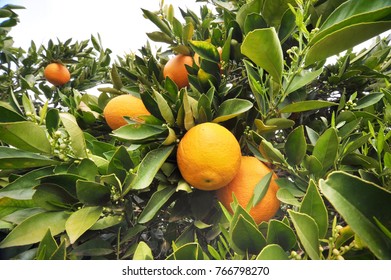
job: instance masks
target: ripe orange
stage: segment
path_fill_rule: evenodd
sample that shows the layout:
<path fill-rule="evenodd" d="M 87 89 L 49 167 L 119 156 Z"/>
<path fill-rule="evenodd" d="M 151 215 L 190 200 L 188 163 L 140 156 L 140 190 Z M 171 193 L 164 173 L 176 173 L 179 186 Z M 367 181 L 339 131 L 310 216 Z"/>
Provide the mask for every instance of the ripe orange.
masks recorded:
<path fill-rule="evenodd" d="M 150 113 L 143 104 L 142 100 L 134 96 L 125 94 L 126 95 L 120 95 L 110 100 L 105 107 L 103 114 L 107 123 L 112 130 L 118 129 L 118 128 L 127 124 L 126 120 L 122 117 L 126 116 L 130 117 L 134 120 L 138 122 L 144 121 L 138 117 L 144 115 L 150 115 Z"/>
<path fill-rule="evenodd" d="M 232 193 L 234 193 L 240 205 L 244 208 L 246 208 L 250 200 L 253 196 L 254 190 L 259 181 L 272 170 L 256 158 L 248 156 L 243 156 L 241 160 L 241 164 L 238 172 L 234 179 L 225 187 L 217 190 L 217 198 L 228 210 L 232 212 L 232 210 L 230 205 L 233 200 Z M 253 207 L 251 209 L 249 213 L 254 219 L 257 224 L 261 223 L 263 221 L 267 221 L 273 217 L 280 207 L 280 203 L 276 196 L 277 191 L 279 187 L 275 181 L 277 179 L 277 175 L 273 171 L 272 179 L 265 195 L 259 203 Z"/>
<path fill-rule="evenodd" d="M 181 174 L 184 179 L 195 188 L 202 190 L 215 190 L 225 186 L 233 179 L 239 169 L 241 158 L 241 151 L 240 146 L 234 135 L 227 128 L 215 123 L 202 123 L 191 128 L 180 141 L 177 152 L 177 163 Z"/>
<path fill-rule="evenodd" d="M 51 83 L 56 86 L 61 86 L 69 82 L 70 78 L 70 73 L 69 71 L 63 64 L 59 63 L 50 63 L 45 67 L 44 71 L 44 75 L 47 81 Z"/>
<path fill-rule="evenodd" d="M 179 89 L 185 87 L 189 86 L 188 73 L 185 64 L 191 66 L 193 65 L 193 57 L 180 54 L 178 54 L 170 59 L 165 65 L 163 71 L 163 75 L 165 79 L 168 76 L 171 80 L 175 82 Z"/>

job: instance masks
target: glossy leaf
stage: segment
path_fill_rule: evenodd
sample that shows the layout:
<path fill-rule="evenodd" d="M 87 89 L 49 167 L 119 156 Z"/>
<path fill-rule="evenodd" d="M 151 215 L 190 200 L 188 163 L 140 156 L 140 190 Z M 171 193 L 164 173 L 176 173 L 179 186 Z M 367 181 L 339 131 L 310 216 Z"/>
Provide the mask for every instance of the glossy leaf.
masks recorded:
<path fill-rule="evenodd" d="M 319 69 L 313 71 L 303 70 L 292 79 L 292 80 L 287 86 L 285 90 L 285 94 L 289 95 L 291 93 L 301 88 L 310 83 L 318 77 L 324 70 L 323 68 L 319 68 Z"/>
<path fill-rule="evenodd" d="M 163 189 L 156 192 L 152 195 L 147 204 L 141 213 L 138 218 L 138 223 L 143 224 L 148 222 L 151 221 L 160 210 L 162 206 L 166 203 L 175 192 L 177 190 L 173 187 L 168 186 Z"/>
<path fill-rule="evenodd" d="M 14 147 L 27 151 L 40 153 L 51 154 L 51 146 L 47 137 L 44 129 L 40 126 L 35 123 L 28 121 L 22 122 L 0 123 L 0 140 Z M 28 133 L 25 132 L 28 131 Z"/>
<path fill-rule="evenodd" d="M 125 189 L 123 195 L 125 195 L 128 191 L 133 190 L 141 190 L 149 187 L 153 180 L 156 174 L 174 149 L 174 146 L 166 146 L 150 151 L 143 159 L 140 164 L 135 178 L 131 183 L 128 189 Z"/>
<path fill-rule="evenodd" d="M 334 32 L 329 34 L 312 45 L 308 50 L 305 62 L 307 66 L 327 58 L 338 53 L 353 47 L 381 33 L 391 29 L 391 21 L 381 21 L 377 22 L 364 22 L 351 25 L 341 28 Z"/>
<path fill-rule="evenodd" d="M 49 165 L 54 165 L 59 164 L 59 162 L 38 154 L 7 147 L 0 147 L 0 169 L 19 169 L 30 168 L 41 167 Z"/>
<path fill-rule="evenodd" d="M 159 136 L 166 132 L 167 129 L 163 127 L 159 126 L 144 124 L 128 124 L 118 129 L 113 131 L 113 135 L 118 138 L 124 140 L 128 141 L 132 143 L 138 143 L 138 142 L 152 139 L 156 139 Z"/>
<path fill-rule="evenodd" d="M 292 205 L 298 207 L 300 206 L 300 203 L 295 197 L 288 189 L 284 188 L 280 188 L 277 192 L 276 195 L 278 199 L 279 200 L 284 203 Z"/>
<path fill-rule="evenodd" d="M 326 207 L 314 181 L 311 180 L 306 193 L 302 201 L 299 212 L 304 213 L 308 215 L 313 218 L 318 226 L 319 232 L 319 238 L 325 238 L 326 234 L 328 230 L 328 213 Z"/>
<path fill-rule="evenodd" d="M 308 215 L 303 213 L 296 212 L 292 210 L 287 210 L 291 218 L 299 239 L 305 251 L 312 260 L 320 260 L 319 243 L 319 232 L 318 227 L 314 219 Z"/>
<path fill-rule="evenodd" d="M 257 260 L 289 260 L 287 253 L 286 253 L 282 247 L 277 244 L 268 244 L 270 245 L 266 245 L 258 255 L 256 259 Z"/>
<path fill-rule="evenodd" d="M 313 154 L 319 161 L 322 165 L 322 167 L 324 172 L 332 166 L 333 166 L 337 157 L 338 152 L 339 144 L 338 136 L 336 131 L 334 128 L 330 128 L 324 132 L 319 138 L 314 147 Z"/>
<path fill-rule="evenodd" d="M 320 100 L 308 100 L 306 101 L 301 101 L 292 103 L 280 109 L 281 114 L 282 113 L 288 113 L 303 112 L 313 110 L 330 107 L 332 106 L 336 106 L 339 104 L 332 102 Z"/>
<path fill-rule="evenodd" d="M 23 221 L 23 222 L 14 228 L 0 243 L 0 248 L 5 248 L 9 247 L 26 245 L 36 243 L 42 240 L 46 233 L 49 227 L 53 236 L 59 234 L 65 230 L 65 223 L 70 214 L 63 212 L 44 212 L 32 216 Z"/>
<path fill-rule="evenodd" d="M 251 13 L 252 14 L 259 14 L 261 10 L 262 6 L 262 0 L 253 0 L 255 1 L 251 1 L 241 6 L 236 15 L 236 20 L 241 28 L 243 31 L 244 29 L 245 21 Z"/>
<path fill-rule="evenodd" d="M 241 215 L 237 218 L 237 221 L 232 228 L 230 233 L 231 237 L 232 246 L 234 250 L 241 254 L 251 253 L 252 254 L 258 254 L 261 250 L 266 244 L 266 240 L 262 234 L 252 223 L 248 221 Z"/>
<path fill-rule="evenodd" d="M 65 224 L 65 228 L 67 233 L 69 237 L 70 243 L 72 244 L 84 233 L 92 226 L 94 225 L 99 218 L 102 212 L 102 207 L 98 206 L 92 207 L 85 207 L 71 214 L 71 215 L 67 220 Z"/>
<path fill-rule="evenodd" d="M 390 210 L 384 205 L 391 205 L 391 193 L 373 183 L 347 173 L 337 171 L 330 174 L 326 180 L 321 180 L 319 185 L 322 192 L 335 208 L 342 216 L 355 233 L 364 241 L 372 252 L 380 259 L 391 259 L 391 240 L 385 236 L 385 233 L 381 231 L 376 222 L 375 218 L 381 222 L 387 228 L 391 227 Z"/>
<path fill-rule="evenodd" d="M 252 204 L 253 207 L 259 203 L 262 200 L 268 189 L 272 178 L 273 173 L 271 172 L 270 172 L 265 175 L 262 178 L 256 185 L 254 189 L 254 193 L 253 197 Z"/>
<path fill-rule="evenodd" d="M 251 109 L 253 106 L 252 102 L 242 99 L 229 99 L 220 104 L 220 105 L 216 113 L 216 115 L 212 122 L 218 123 L 221 122 L 231 119 Z"/>
<path fill-rule="evenodd" d="M 266 70 L 273 78 L 276 83 L 281 83 L 282 72 L 283 68 L 283 56 L 281 47 L 279 39 L 277 34 L 274 28 L 265 28 L 263 29 L 258 29 L 248 33 L 243 41 L 241 48 L 242 53 L 255 63 L 258 66 Z"/>
<path fill-rule="evenodd" d="M 25 121 L 25 118 L 15 111 L 8 103 L 1 101 L 0 102 L 0 123 L 3 122 L 14 122 Z"/>
<path fill-rule="evenodd" d="M 306 155 L 307 145 L 304 133 L 304 127 L 302 126 L 298 126 L 300 127 L 295 128 L 288 136 L 286 140 L 285 147 L 285 152 L 287 156 L 287 161 L 292 165 L 297 165 L 301 163 L 305 155 Z"/>
<path fill-rule="evenodd" d="M 209 42 L 205 41 L 189 41 L 189 44 L 196 53 L 202 58 L 213 62 L 218 63 L 220 62 L 220 55 L 217 49 L 214 45 Z"/>
<path fill-rule="evenodd" d="M 366 108 L 379 102 L 384 96 L 384 94 L 382 93 L 378 93 L 374 92 L 367 95 L 357 101 L 357 106 L 356 106 L 353 108 L 357 110 L 361 109 Z"/>
<path fill-rule="evenodd" d="M 287 225 L 281 221 L 277 220 L 270 220 L 269 223 L 267 233 L 267 243 L 270 244 L 277 244 L 282 247 L 285 251 L 288 251 L 292 249 L 296 245 L 297 241 L 296 236 L 293 230 Z"/>

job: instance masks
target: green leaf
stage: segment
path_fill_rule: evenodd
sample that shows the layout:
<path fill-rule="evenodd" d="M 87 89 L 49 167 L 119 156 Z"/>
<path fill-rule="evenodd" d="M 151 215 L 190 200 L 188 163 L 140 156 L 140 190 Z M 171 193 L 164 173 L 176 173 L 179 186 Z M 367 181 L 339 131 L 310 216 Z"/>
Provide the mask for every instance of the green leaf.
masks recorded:
<path fill-rule="evenodd" d="M 65 240 L 61 242 L 61 243 L 58 247 L 56 251 L 50 256 L 50 260 L 66 260 L 66 244 Z"/>
<path fill-rule="evenodd" d="M 244 254 L 249 253 L 254 254 L 258 254 L 266 244 L 266 240 L 262 234 L 252 223 L 247 220 L 241 215 L 240 215 L 231 230 L 230 235 L 233 249 L 240 254 Z"/>
<path fill-rule="evenodd" d="M 22 176 L 13 181 L 3 188 L 0 189 L 0 198 L 5 197 L 12 198 L 20 200 L 27 200 L 31 199 L 35 191 L 34 188 L 40 183 L 39 178 L 46 175 L 53 173 L 53 167 L 46 167 L 42 168 L 36 169 L 26 173 Z"/>
<path fill-rule="evenodd" d="M 45 166 L 50 165 L 54 165 L 59 164 L 59 162 L 35 153 L 29 152 L 7 147 L 0 147 L 0 169 L 14 169 L 33 168 Z"/>
<path fill-rule="evenodd" d="M 297 6 L 296 1 L 294 0 L 264 0 L 262 9 L 261 13 L 264 17 L 270 27 L 271 26 L 277 27 L 279 26 L 281 21 L 284 14 L 289 8 L 289 3 L 293 6 Z"/>
<path fill-rule="evenodd" d="M 144 9 L 142 9 L 144 16 L 150 20 L 152 22 L 164 33 L 169 36 L 172 36 L 172 33 L 167 23 L 161 19 L 160 18 L 159 16 L 152 12 Z"/>
<path fill-rule="evenodd" d="M 38 248 L 37 255 L 38 256 L 40 256 L 36 258 L 39 260 L 49 260 L 51 256 L 55 253 L 58 248 L 58 246 L 51 233 L 50 228 L 47 231 L 47 232 L 41 241 Z"/>
<path fill-rule="evenodd" d="M 138 223 L 143 224 L 148 222 L 153 219 L 155 215 L 159 212 L 162 206 L 169 200 L 171 196 L 175 193 L 176 189 L 172 187 L 168 186 L 158 191 L 157 191 L 152 195 L 147 204 L 141 213 L 138 218 Z"/>
<path fill-rule="evenodd" d="M 299 212 L 304 213 L 312 217 L 315 221 L 318 226 L 319 232 L 319 238 L 325 238 L 328 228 L 328 213 L 326 207 L 322 198 L 314 181 L 310 179 L 309 187 L 308 185 L 307 191 L 302 201 Z"/>
<path fill-rule="evenodd" d="M 303 87 L 308 84 L 314 80 L 322 73 L 324 69 L 323 68 L 319 68 L 319 69 L 313 71 L 303 70 L 297 75 L 295 75 L 291 82 L 288 84 L 286 89 L 285 90 L 285 94 L 288 95 L 293 92 Z"/>
<path fill-rule="evenodd" d="M 84 233 L 92 226 L 96 223 L 102 213 L 102 207 L 98 206 L 92 207 L 85 207 L 73 213 L 67 220 L 65 224 L 65 228 L 70 240 L 71 245 Z"/>
<path fill-rule="evenodd" d="M 142 143 L 148 140 L 154 140 L 156 139 L 167 131 L 167 128 L 159 126 L 154 125 L 142 124 L 129 124 L 124 126 L 123 126 L 118 129 L 113 131 L 113 136 L 123 140 L 129 141 L 131 143 L 137 143 L 141 142 Z"/>
<path fill-rule="evenodd" d="M 326 101 L 320 100 L 308 100 L 306 101 L 301 101 L 292 103 L 280 109 L 281 114 L 282 113 L 289 113 L 302 112 L 319 109 L 334 106 L 338 106 L 338 104 L 333 102 Z"/>
<path fill-rule="evenodd" d="M 287 254 L 282 247 L 277 244 L 270 244 L 266 246 L 262 249 L 262 250 L 258 255 L 256 259 L 257 260 L 289 260 L 289 258 Z"/>
<path fill-rule="evenodd" d="M 304 127 L 301 125 L 293 130 L 288 136 L 286 140 L 285 147 L 285 152 L 287 156 L 287 160 L 289 164 L 294 165 L 298 165 L 303 161 L 305 154 L 306 156 L 307 145 L 304 133 Z"/>
<path fill-rule="evenodd" d="M 391 193 L 380 187 L 375 184 L 344 172 L 337 171 L 330 174 L 326 180 L 321 180 L 319 184 L 321 191 L 345 220 L 352 229 L 367 245 L 377 258 L 382 259 L 391 259 L 391 240 L 385 236 L 385 235 L 377 225 L 375 218 L 383 224 L 386 228 L 391 228 L 391 215 L 388 207 L 383 207 L 391 204 Z"/>
<path fill-rule="evenodd" d="M 315 145 L 313 150 L 313 154 L 319 161 L 322 165 L 323 169 L 323 172 L 326 172 L 329 168 L 333 166 L 337 157 L 339 145 L 339 142 L 337 132 L 335 128 L 329 128 L 321 135 Z"/>
<path fill-rule="evenodd" d="M 323 60 L 331 56 L 353 47 L 386 31 L 391 29 L 391 21 L 381 21 L 377 22 L 364 22 L 350 25 L 328 34 L 324 37 L 311 45 L 307 53 L 305 64 L 307 66 L 319 61 Z"/>
<path fill-rule="evenodd" d="M 12 217 L 12 214 L 15 213 L 25 210 L 29 211 L 34 212 L 33 207 L 37 207 L 36 206 L 31 200 L 22 200 L 14 199 L 7 197 L 3 197 L 5 198 L 0 198 L 0 219 L 4 219 L 5 221 L 14 222 L 15 224 L 15 219 L 18 220 L 17 217 Z"/>
<path fill-rule="evenodd" d="M 53 108 L 48 110 L 45 118 L 46 126 L 47 129 L 50 134 L 54 133 L 58 128 L 59 127 L 60 119 L 59 110 Z"/>
<path fill-rule="evenodd" d="M 27 245 L 39 242 L 46 234 L 49 227 L 53 236 L 54 236 L 64 231 L 65 229 L 65 223 L 70 214 L 63 212 L 42 212 L 44 213 L 39 213 L 28 218 L 21 223 L 17 226 L 5 237 L 0 244 L 0 248 L 5 248 L 9 247 Z"/>
<path fill-rule="evenodd" d="M 27 121 L 19 122 L 0 123 L 0 140 L 12 146 L 26 151 L 33 152 L 49 154 L 51 153 L 51 146 L 47 137 L 45 131 L 42 127 L 35 123 Z"/>
<path fill-rule="evenodd" d="M 251 13 L 252 14 L 259 14 L 261 11 L 262 5 L 263 0 L 256 0 L 248 2 L 248 3 L 241 6 L 236 15 L 236 20 L 243 31 L 244 29 L 245 21 Z"/>
<path fill-rule="evenodd" d="M 283 55 L 279 39 L 277 34 L 274 28 L 266 28 L 262 29 L 259 29 L 249 32 L 244 39 L 241 48 L 241 52 L 251 60 L 258 66 L 266 70 L 273 78 L 276 83 L 281 83 L 281 80 L 283 68 Z"/>
<path fill-rule="evenodd" d="M 366 108 L 379 102 L 384 96 L 384 94 L 382 93 L 376 92 L 372 92 L 357 101 L 357 106 L 354 107 L 355 110 Z"/>
<path fill-rule="evenodd" d="M 233 118 L 251 109 L 253 105 L 253 103 L 247 100 L 241 99 L 229 99 L 220 104 L 220 105 L 216 113 L 216 117 L 214 118 L 212 122 L 219 123 Z"/>
<path fill-rule="evenodd" d="M 66 190 L 55 184 L 40 184 L 36 189 L 36 191 L 33 196 L 33 201 L 37 206 L 50 211 L 63 210 L 70 208 L 72 204 L 76 203 L 76 199 L 69 194 Z"/>
<path fill-rule="evenodd" d="M 165 146 L 148 152 L 139 165 L 137 173 L 135 177 L 128 188 L 124 190 L 123 195 L 127 194 L 131 190 L 142 190 L 149 187 L 160 168 L 172 152 L 175 146 L 171 145 L 172 146 Z"/>
<path fill-rule="evenodd" d="M 201 247 L 198 243 L 194 242 L 191 243 L 188 243 L 174 250 L 174 251 L 171 255 L 167 257 L 167 260 L 204 260 L 202 248 Z"/>
<path fill-rule="evenodd" d="M 300 241 L 305 251 L 312 260 L 320 260 L 319 243 L 319 232 L 318 227 L 314 219 L 308 215 L 303 213 L 296 212 L 289 209 L 288 212 L 292 220 L 293 224 L 295 228 Z"/>
<path fill-rule="evenodd" d="M 96 239 L 91 239 L 83 243 L 72 250 L 72 255 L 77 256 L 102 256 L 107 255 L 113 253 L 113 248 L 111 244 L 107 241 L 100 238 L 94 238 Z"/>
<path fill-rule="evenodd" d="M 83 132 L 78 125 L 76 118 L 72 115 L 68 113 L 60 113 L 60 118 L 64 126 L 70 137 L 71 141 L 71 145 L 76 157 L 84 158 L 88 157 L 87 155 L 87 151 L 86 144 Z"/>
<path fill-rule="evenodd" d="M 220 62 L 220 55 L 217 49 L 214 45 L 209 42 L 205 41 L 189 41 L 189 44 L 196 53 L 203 59 L 218 63 Z"/>
<path fill-rule="evenodd" d="M 268 189 L 272 178 L 273 172 L 270 172 L 264 176 L 256 185 L 254 189 L 254 193 L 253 197 L 252 204 L 253 207 L 259 203 L 262 200 Z"/>
<path fill-rule="evenodd" d="M 267 24 L 264 19 L 260 14 L 255 13 L 251 13 L 250 15 L 249 13 L 245 19 L 245 20 L 243 28 L 244 34 L 246 34 L 254 30 L 259 29 L 266 28 L 267 26 Z"/>
<path fill-rule="evenodd" d="M 77 179 L 76 186 L 76 193 L 78 198 L 82 203 L 90 205 L 101 205 L 106 203 L 111 200 L 110 199 L 111 192 L 110 191 L 110 187 L 107 185 L 100 184 L 92 181 L 78 180 Z"/>
<path fill-rule="evenodd" d="M 135 252 L 133 256 L 133 260 L 154 260 L 151 248 L 144 242 L 142 241 L 140 241 L 137 246 Z"/>
<path fill-rule="evenodd" d="M 264 157 L 269 161 L 271 162 L 284 163 L 285 161 L 283 154 L 268 141 L 266 140 L 262 140 L 259 146 L 259 149 L 263 157 Z"/>
<path fill-rule="evenodd" d="M 155 90 L 153 90 L 158 106 L 159 109 L 162 116 L 167 123 L 167 124 L 172 125 L 176 122 L 175 121 L 174 115 L 169 105 L 162 95 L 158 92 Z"/>
<path fill-rule="evenodd" d="M 172 38 L 166 34 L 162 32 L 156 31 L 154 32 L 149 32 L 145 34 L 149 37 L 148 38 L 155 42 L 160 42 L 169 44 L 173 44 L 174 42 Z"/>
<path fill-rule="evenodd" d="M 284 188 L 280 188 L 277 192 L 276 195 L 278 199 L 279 200 L 284 203 L 292 205 L 298 207 L 300 206 L 300 203 L 295 197 L 288 189 Z"/>
<path fill-rule="evenodd" d="M 3 122 L 14 122 L 25 121 L 26 119 L 14 110 L 11 105 L 5 102 L 1 101 L 0 102 L 0 123 Z"/>
<path fill-rule="evenodd" d="M 267 243 L 270 244 L 277 244 L 282 247 L 285 251 L 288 251 L 292 249 L 297 243 L 296 235 L 292 229 L 282 221 L 272 219 L 272 220 L 269 221 L 267 233 Z"/>

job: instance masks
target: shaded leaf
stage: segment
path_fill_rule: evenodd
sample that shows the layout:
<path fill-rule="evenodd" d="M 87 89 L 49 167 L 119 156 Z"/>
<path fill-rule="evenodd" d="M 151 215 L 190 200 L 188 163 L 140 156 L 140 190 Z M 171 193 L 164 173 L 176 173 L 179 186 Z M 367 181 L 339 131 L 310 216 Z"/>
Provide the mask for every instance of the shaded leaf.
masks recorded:
<path fill-rule="evenodd" d="M 266 246 L 262 249 L 262 250 L 258 255 L 256 259 L 257 260 L 289 260 L 289 258 L 288 256 L 282 247 L 277 244 L 270 244 Z"/>
<path fill-rule="evenodd" d="M 33 168 L 59 164 L 59 162 L 38 154 L 7 147 L 0 147 L 0 169 L 14 169 Z"/>
<path fill-rule="evenodd" d="M 346 221 L 352 229 L 367 245 L 372 252 L 380 259 L 391 259 L 391 241 L 377 225 L 375 218 L 379 221 L 386 227 L 391 228 L 391 222 L 389 207 L 378 207 L 380 206 L 391 205 L 391 193 L 370 182 L 344 172 L 337 171 L 330 174 L 326 180 L 321 180 L 319 184 L 321 191 Z"/>

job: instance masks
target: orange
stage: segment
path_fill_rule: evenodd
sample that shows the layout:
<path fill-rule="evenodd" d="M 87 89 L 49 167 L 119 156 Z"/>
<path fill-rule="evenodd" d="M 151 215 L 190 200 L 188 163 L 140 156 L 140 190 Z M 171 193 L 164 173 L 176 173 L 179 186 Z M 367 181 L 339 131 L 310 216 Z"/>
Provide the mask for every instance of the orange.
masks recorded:
<path fill-rule="evenodd" d="M 103 113 L 105 119 L 107 123 L 112 130 L 118 129 L 120 127 L 128 124 L 123 117 L 125 116 L 130 117 L 134 120 L 138 122 L 143 122 L 143 120 L 139 118 L 139 116 L 146 115 L 150 115 L 150 112 L 146 108 L 143 103 L 141 99 L 133 96 L 125 94 L 126 95 L 120 95 L 110 100 L 105 107 Z"/>
<path fill-rule="evenodd" d="M 215 123 L 202 123 L 191 128 L 184 136 L 179 143 L 177 151 L 177 161 L 178 167 L 183 178 L 191 185 L 195 188 L 202 190 L 215 190 L 225 186 L 233 179 L 239 169 L 241 158 L 241 151 L 240 146 L 234 135 L 227 128 Z"/>
<path fill-rule="evenodd" d="M 185 65 L 193 66 L 193 57 L 180 54 L 178 54 L 170 59 L 165 65 L 163 71 L 163 75 L 165 79 L 167 76 L 177 85 L 179 89 L 185 87 L 189 86 L 188 73 Z"/>
<path fill-rule="evenodd" d="M 243 156 L 241 160 L 241 164 L 238 172 L 234 179 L 225 187 L 217 190 L 217 198 L 228 210 L 232 212 L 230 204 L 231 204 L 233 200 L 232 194 L 233 192 L 239 203 L 243 208 L 246 208 L 250 200 L 253 196 L 254 190 L 258 182 L 266 175 L 272 171 L 272 170 L 256 158 L 249 156 Z M 273 171 L 272 179 L 269 185 L 269 187 L 265 195 L 259 203 L 250 209 L 249 213 L 253 218 L 257 224 L 261 223 L 263 221 L 267 221 L 273 217 L 274 217 L 280 206 L 280 203 L 276 196 L 277 191 L 279 187 L 275 181 L 278 178 Z"/>
<path fill-rule="evenodd" d="M 51 83 L 56 86 L 61 86 L 69 82 L 70 78 L 70 73 L 69 71 L 63 64 L 59 63 L 50 63 L 45 67 L 44 71 L 44 75 L 47 81 Z"/>

